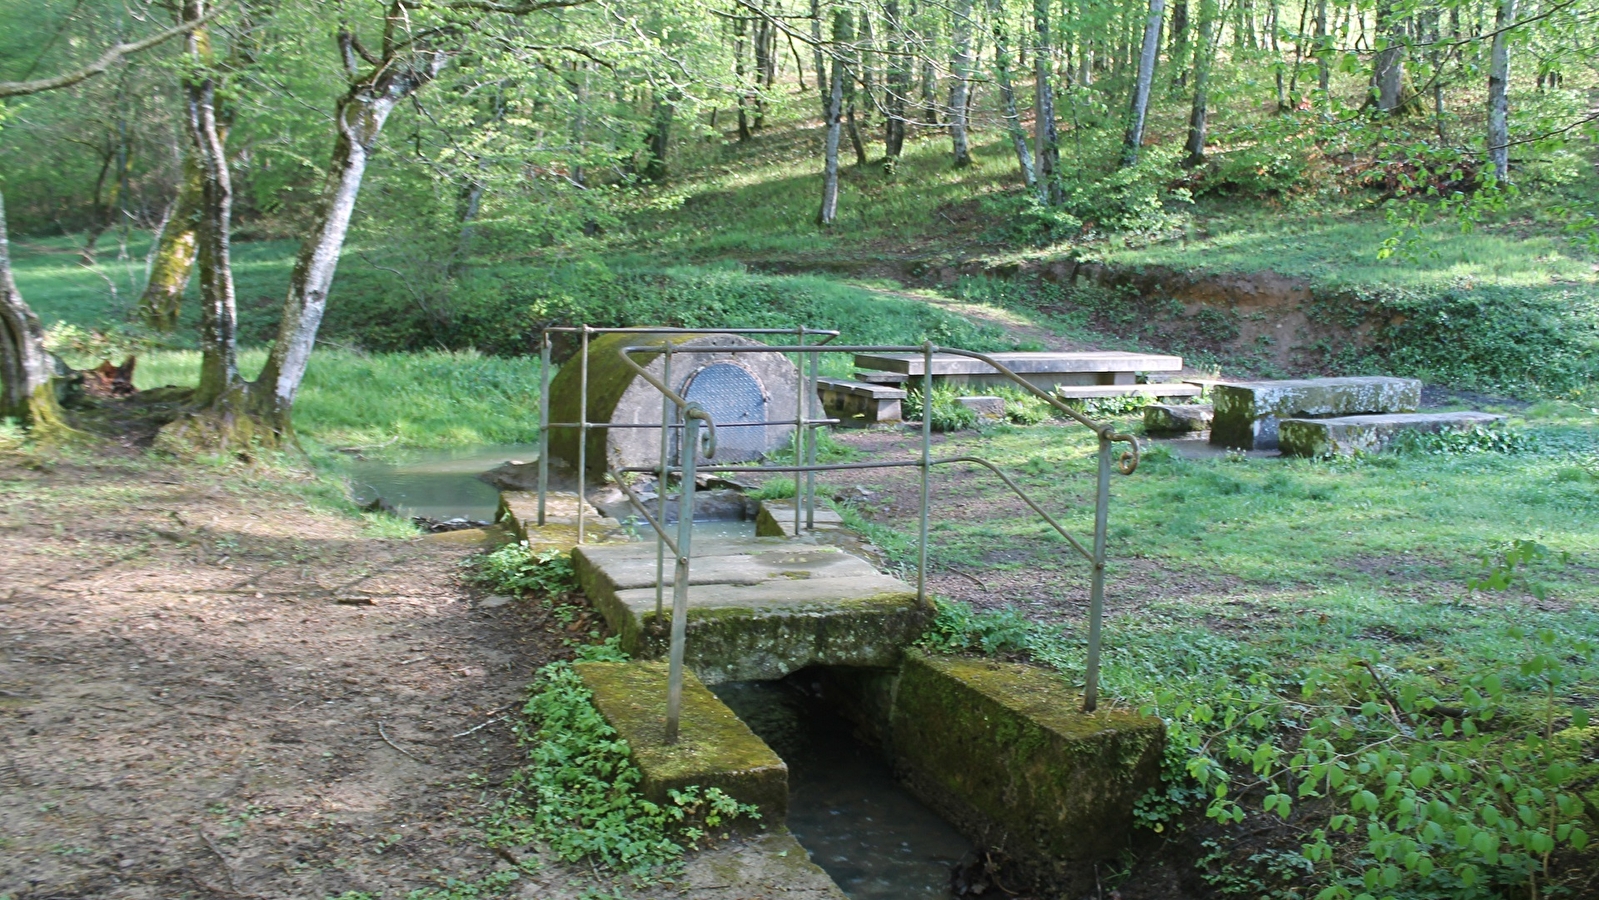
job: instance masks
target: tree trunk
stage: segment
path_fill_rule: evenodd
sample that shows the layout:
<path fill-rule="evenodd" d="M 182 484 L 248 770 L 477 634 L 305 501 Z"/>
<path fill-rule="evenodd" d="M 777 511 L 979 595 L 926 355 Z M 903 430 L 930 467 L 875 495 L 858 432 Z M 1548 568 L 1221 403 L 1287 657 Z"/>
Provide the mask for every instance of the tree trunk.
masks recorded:
<path fill-rule="evenodd" d="M 658 184 L 667 181 L 667 158 L 670 145 L 670 134 L 674 116 L 674 106 L 662 95 L 657 93 L 654 100 L 652 120 L 646 142 L 647 158 L 642 175 L 645 179 Z"/>
<path fill-rule="evenodd" d="M 1056 176 L 1059 162 L 1058 131 L 1055 114 L 1052 80 L 1052 58 L 1049 14 L 1050 0 L 1034 0 L 1033 6 L 1035 41 L 1034 63 L 1035 69 L 1035 132 L 1037 175 L 1041 197 L 1048 206 L 1057 204 L 1064 198 Z"/>
<path fill-rule="evenodd" d="M 1194 52 L 1193 75 L 1194 93 L 1185 148 L 1187 153 L 1184 164 L 1191 167 L 1202 164 L 1205 160 L 1204 151 L 1207 134 L 1208 100 L 1208 79 L 1213 56 L 1211 47 L 1216 15 L 1216 0 L 1201 0 Z"/>
<path fill-rule="evenodd" d="M 290 413 L 312 351 L 370 154 L 387 118 L 398 103 L 435 78 L 446 57 L 438 52 L 408 65 L 399 61 L 378 70 L 374 80 L 355 84 L 337 103 L 334 118 L 336 133 L 331 162 L 296 261 L 280 321 L 278 334 L 260 378 L 252 385 L 250 393 L 251 410 L 279 439 L 292 436 Z"/>
<path fill-rule="evenodd" d="M 972 59 L 972 28 L 973 0 L 956 0 L 952 15 L 953 54 L 951 67 L 953 79 L 950 92 L 950 132 L 952 143 L 952 160 L 955 168 L 963 168 L 972 165 L 967 132 L 968 122 L 968 93 L 970 84 Z"/>
<path fill-rule="evenodd" d="M 749 141 L 752 136 L 747 108 L 749 97 L 746 81 L 745 52 L 745 35 L 747 24 L 745 18 L 734 19 L 734 48 L 735 76 L 739 84 L 739 92 L 737 100 L 737 129 L 738 139 L 741 143 Z"/>
<path fill-rule="evenodd" d="M 150 277 L 138 303 L 138 317 L 147 326 L 164 334 L 175 330 L 179 321 L 183 296 L 191 276 L 198 250 L 198 233 L 202 186 L 201 172 L 192 150 L 184 152 L 182 164 L 183 178 L 171 212 L 163 224 L 151 256 Z"/>
<path fill-rule="evenodd" d="M 1171 20 L 1168 58 L 1174 62 L 1172 84 L 1179 88 L 1185 87 L 1187 82 L 1187 68 L 1179 63 L 1188 56 L 1188 0 L 1175 0 Z"/>
<path fill-rule="evenodd" d="M 1024 186 L 1030 190 L 1036 189 L 1037 181 L 1026 133 L 1021 124 L 1017 108 L 1016 97 L 1010 69 L 1011 65 L 1004 0 L 987 0 L 994 43 L 994 58 L 995 78 L 1000 90 L 1007 131 L 1011 139 L 1023 179 Z"/>
<path fill-rule="evenodd" d="M 1403 94 L 1405 45 L 1403 34 L 1403 23 L 1394 10 L 1392 0 L 1383 0 L 1377 7 L 1377 32 L 1384 45 L 1376 55 L 1374 65 L 1374 81 L 1377 96 L 1376 101 L 1377 108 L 1381 111 L 1390 113 L 1399 111 L 1404 102 Z"/>
<path fill-rule="evenodd" d="M 903 23 L 900 18 L 899 0 L 886 0 L 884 27 L 888 29 L 888 52 L 886 80 L 885 167 L 892 172 L 901 155 L 906 134 L 905 114 L 906 96 L 910 88 L 910 75 L 904 56 L 905 49 Z"/>
<path fill-rule="evenodd" d="M 839 147 L 842 135 L 844 83 L 845 75 L 842 51 L 835 47 L 830 76 L 828 83 L 829 89 L 824 115 L 827 127 L 825 136 L 823 195 L 817 223 L 828 227 L 836 221 L 839 187 Z M 835 46 L 842 26 L 841 21 L 846 14 L 841 9 L 834 9 L 832 29 Z"/>
<path fill-rule="evenodd" d="M 198 225 L 198 255 L 201 302 L 201 372 L 195 402 L 207 406 L 237 386 L 236 304 L 231 270 L 230 245 L 232 186 L 228 165 L 217 127 L 215 111 L 215 78 L 196 74 L 185 80 L 186 127 L 201 180 L 201 212 Z M 204 52 L 197 48 L 204 38 L 198 30 L 189 36 L 196 58 Z"/>
<path fill-rule="evenodd" d="M 36 314 L 28 307 L 16 286 L 10 264 L 3 195 L 0 195 L 0 418 L 17 418 L 37 435 L 65 427 L 54 390 L 55 362 L 44 346 L 44 330 Z"/>
<path fill-rule="evenodd" d="M 1509 29 L 1514 25 L 1516 17 L 1516 0 L 1499 0 L 1495 20 L 1495 31 L 1491 49 L 1488 84 L 1487 150 L 1494 177 L 1501 182 L 1508 181 L 1508 158 L 1509 142 L 1508 127 Z"/>
<path fill-rule="evenodd" d="M 1156 60 L 1164 14 L 1164 0 L 1149 0 L 1149 14 L 1144 32 L 1137 76 L 1132 101 L 1128 127 L 1124 139 L 1123 166 L 1131 166 L 1137 162 L 1143 140 L 1149 97 L 1156 64 Z"/>
<path fill-rule="evenodd" d="M 1329 90 L 1330 74 L 1329 55 L 1331 51 L 1329 44 L 1327 0 L 1317 0 L 1317 11 L 1315 21 L 1315 52 L 1318 70 L 1318 88 L 1324 99 Z"/>

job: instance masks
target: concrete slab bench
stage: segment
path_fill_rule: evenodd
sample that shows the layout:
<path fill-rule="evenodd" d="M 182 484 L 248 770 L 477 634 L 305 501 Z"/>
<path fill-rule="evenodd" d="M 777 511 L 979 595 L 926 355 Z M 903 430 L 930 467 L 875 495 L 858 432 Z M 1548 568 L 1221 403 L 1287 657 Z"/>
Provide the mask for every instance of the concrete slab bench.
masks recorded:
<path fill-rule="evenodd" d="M 1182 368 L 1182 357 L 1168 355 L 1113 351 L 1069 352 L 1018 352 L 989 353 L 994 359 L 1035 385 L 1046 390 L 1057 386 L 1132 385 L 1140 372 L 1179 372 Z M 934 354 L 931 375 L 942 381 L 959 384 L 1001 385 L 1011 382 L 982 360 L 950 354 Z M 856 354 L 855 367 L 865 373 L 862 378 L 880 379 L 871 373 L 882 373 L 901 383 L 924 376 L 926 359 L 920 354 Z"/>
<path fill-rule="evenodd" d="M 862 425 L 898 422 L 902 420 L 902 401 L 908 396 L 905 389 L 889 384 L 878 384 L 833 378 L 817 378 L 817 391 L 824 410 L 829 417 L 839 419 L 843 425 Z"/>
<path fill-rule="evenodd" d="M 1288 455 L 1319 457 L 1381 452 L 1398 436 L 1406 432 L 1438 433 L 1443 432 L 1462 432 L 1504 421 L 1505 416 L 1476 412 L 1451 412 L 1447 413 L 1417 413 L 1338 417 L 1318 419 L 1284 419 L 1279 422 L 1279 441 L 1282 452 Z"/>
<path fill-rule="evenodd" d="M 1414 379 L 1375 376 L 1219 383 L 1211 386 L 1214 414 L 1209 443 L 1235 449 L 1254 450 L 1278 448 L 1278 421 L 1285 419 L 1415 412 L 1420 403 L 1421 381 Z"/>
<path fill-rule="evenodd" d="M 1145 384 L 1074 386 L 1060 386 L 1054 389 L 1056 396 L 1066 399 L 1092 399 L 1141 395 L 1155 398 L 1168 399 L 1198 397 L 1202 393 L 1199 387 L 1185 383 L 1157 383 Z"/>

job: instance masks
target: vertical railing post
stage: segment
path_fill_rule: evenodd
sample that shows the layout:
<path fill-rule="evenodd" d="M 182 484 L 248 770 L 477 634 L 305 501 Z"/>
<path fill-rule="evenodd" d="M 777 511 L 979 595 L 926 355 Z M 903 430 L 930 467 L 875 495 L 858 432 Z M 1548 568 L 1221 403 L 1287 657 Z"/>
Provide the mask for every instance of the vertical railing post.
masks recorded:
<path fill-rule="evenodd" d="M 582 329 L 580 356 L 580 395 L 579 399 L 577 497 L 577 533 L 576 542 L 580 545 L 585 542 L 586 469 L 587 439 L 589 428 L 587 414 L 590 326 L 583 324 Z"/>
<path fill-rule="evenodd" d="M 924 365 L 922 409 L 922 439 L 918 582 L 918 601 L 923 604 L 928 603 L 927 586 L 930 484 L 932 418 L 933 395 L 932 382 L 934 345 L 930 340 L 924 343 Z"/>
<path fill-rule="evenodd" d="M 541 527 L 546 524 L 546 503 L 548 491 L 550 407 L 550 394 L 551 343 L 549 330 L 542 330 L 541 353 L 541 375 L 539 437 L 539 457 L 537 523 Z"/>
<path fill-rule="evenodd" d="M 821 417 L 817 408 L 817 368 L 821 353 L 814 352 L 809 355 L 809 379 L 805 400 L 808 411 L 807 418 L 813 421 Z M 815 530 L 815 499 L 816 471 L 805 472 L 806 485 L 807 529 Z M 818 429 L 821 425 L 809 425 L 806 466 L 816 466 Z"/>
<path fill-rule="evenodd" d="M 1099 437 L 1098 465 L 1092 564 L 1088 650 L 1085 678 L 1084 699 L 1084 712 L 1093 712 L 1097 708 L 1100 668 L 1101 635 L 1104 601 L 1104 589 L 1112 441 L 1102 432 Z"/>
<path fill-rule="evenodd" d="M 662 421 L 660 438 L 656 509 L 660 521 L 664 526 L 668 478 L 670 424 L 676 410 L 669 396 L 662 394 Z M 663 618 L 664 572 L 665 541 L 657 532 L 656 599 L 656 621 L 657 627 Z M 669 337 L 665 343 L 662 382 L 671 388 L 671 376 L 673 345 Z"/>
<path fill-rule="evenodd" d="M 684 664 L 695 479 L 695 465 L 700 433 L 700 421 L 692 416 L 697 410 L 685 410 L 681 457 L 681 481 L 677 547 L 678 553 L 675 566 L 672 617 L 670 636 L 666 732 L 664 741 L 669 745 L 677 742 L 679 731 Z"/>
<path fill-rule="evenodd" d="M 802 465 L 805 427 L 805 406 L 804 399 L 805 381 L 803 375 L 804 353 L 796 353 L 797 388 L 795 429 L 794 436 L 794 461 L 796 468 Z M 794 481 L 795 485 L 794 506 L 794 535 L 797 539 L 801 533 L 801 521 L 804 498 L 799 488 L 799 479 L 800 473 L 796 471 Z M 805 326 L 796 326 L 797 346 L 803 347 L 805 342 Z"/>

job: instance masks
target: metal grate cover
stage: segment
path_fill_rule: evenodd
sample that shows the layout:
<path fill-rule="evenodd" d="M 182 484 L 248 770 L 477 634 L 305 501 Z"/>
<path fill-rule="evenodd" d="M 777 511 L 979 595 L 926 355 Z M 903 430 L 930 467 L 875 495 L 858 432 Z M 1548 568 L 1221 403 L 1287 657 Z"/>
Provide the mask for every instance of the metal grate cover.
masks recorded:
<path fill-rule="evenodd" d="M 693 375 L 684 394 L 685 399 L 698 404 L 709 413 L 717 429 L 718 448 L 717 458 L 731 461 L 756 459 L 767 449 L 766 429 L 768 398 L 760 382 L 746 369 L 734 363 L 718 362 L 705 367 Z"/>

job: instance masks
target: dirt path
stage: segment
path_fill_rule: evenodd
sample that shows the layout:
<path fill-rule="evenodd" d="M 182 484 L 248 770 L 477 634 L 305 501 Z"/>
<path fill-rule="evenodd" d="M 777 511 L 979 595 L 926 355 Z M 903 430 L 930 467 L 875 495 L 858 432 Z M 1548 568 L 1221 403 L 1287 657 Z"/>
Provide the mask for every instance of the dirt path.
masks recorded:
<path fill-rule="evenodd" d="M 359 521 L 306 500 L 288 487 L 247 483 L 248 473 L 155 465 L 138 459 L 37 469 L 0 458 L 0 898 L 339 897 L 401 897 L 451 876 L 469 881 L 509 865 L 475 844 L 469 822 L 520 757 L 500 712 L 520 698 L 533 670 L 558 654 L 564 633 L 532 603 L 483 608 L 458 574 L 466 548 L 437 539 L 372 539 Z M 518 884 L 514 897 L 576 897 L 584 883 L 561 866 L 552 866 Z M 691 864 L 686 886 L 738 882 L 709 874 L 739 852 L 733 845 Z M 710 888 L 687 896 L 731 896 Z"/>

